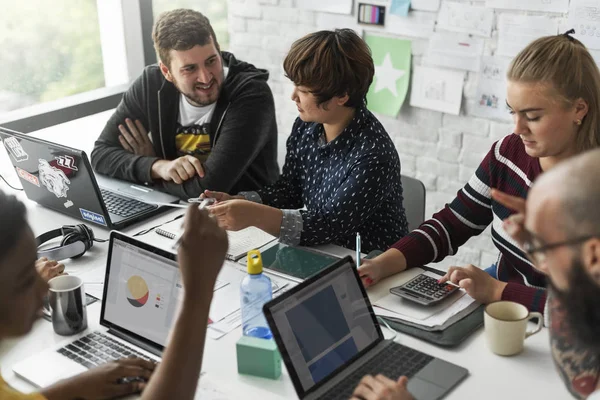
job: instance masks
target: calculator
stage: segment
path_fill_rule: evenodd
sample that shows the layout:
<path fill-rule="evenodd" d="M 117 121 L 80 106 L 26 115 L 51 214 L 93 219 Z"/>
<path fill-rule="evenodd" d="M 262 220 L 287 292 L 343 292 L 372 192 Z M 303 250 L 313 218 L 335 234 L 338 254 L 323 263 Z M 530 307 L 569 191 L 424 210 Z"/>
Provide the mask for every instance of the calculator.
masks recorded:
<path fill-rule="evenodd" d="M 439 303 L 459 289 L 459 287 L 448 283 L 439 284 L 438 281 L 439 278 L 435 278 L 423 272 L 404 284 L 390 289 L 390 293 L 423 305 L 433 305 Z"/>

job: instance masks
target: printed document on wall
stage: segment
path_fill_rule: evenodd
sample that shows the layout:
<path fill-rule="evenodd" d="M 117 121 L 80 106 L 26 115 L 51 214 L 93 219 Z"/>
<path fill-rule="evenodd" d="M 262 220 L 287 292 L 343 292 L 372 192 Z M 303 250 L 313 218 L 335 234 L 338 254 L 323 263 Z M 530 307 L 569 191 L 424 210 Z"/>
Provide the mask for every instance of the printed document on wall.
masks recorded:
<path fill-rule="evenodd" d="M 474 107 L 471 111 L 473 115 L 486 118 L 493 118 L 507 121 L 511 119 L 506 103 L 506 73 L 511 59 L 506 57 L 500 57 L 484 56 L 482 60 L 476 95 L 476 103 Z"/>
<path fill-rule="evenodd" d="M 485 6 L 492 8 L 520 10 L 538 11 L 560 13 L 567 13 L 569 6 L 569 0 L 486 0 Z"/>
<path fill-rule="evenodd" d="M 385 21 L 385 26 L 383 31 L 394 34 L 405 36 L 423 38 L 428 38 L 433 34 L 437 13 L 417 11 L 410 11 L 406 17 L 403 17 L 387 13 Z"/>
<path fill-rule="evenodd" d="M 335 29 L 348 28 L 353 30 L 360 36 L 362 36 L 362 28 L 357 22 L 355 16 L 349 15 L 336 14 L 326 13 L 316 13 L 316 25 L 318 30 L 330 30 Z"/>
<path fill-rule="evenodd" d="M 446 67 L 471 71 L 476 72 L 480 70 L 480 56 L 482 55 L 484 47 L 484 39 L 473 37 L 467 34 L 459 33 L 437 32 L 430 38 L 429 47 L 423 64 L 428 65 Z"/>
<path fill-rule="evenodd" d="M 515 56 L 532 41 L 543 36 L 554 35 L 558 34 L 558 21 L 544 16 L 526 16 L 507 14 L 500 14 L 498 21 L 498 30 L 499 34 L 497 55 L 511 57 Z"/>
<path fill-rule="evenodd" d="M 589 50 L 591 54 L 599 68 L 600 68 L 600 50 Z"/>
<path fill-rule="evenodd" d="M 485 37 L 490 37 L 491 33 L 494 15 L 493 10 L 484 7 L 474 6 L 468 4 L 455 2 L 446 1 L 442 3 L 437 23 L 437 28 L 439 29 L 472 34 Z"/>
<path fill-rule="evenodd" d="M 448 70 L 437 68 L 421 66 L 416 66 L 413 72 L 412 85 L 410 101 L 411 106 L 429 109 L 444 112 L 451 114 L 458 115 L 460 110 L 465 73 L 464 71 Z"/>
<path fill-rule="evenodd" d="M 568 23 L 569 29 L 574 27 L 575 31 L 574 36 L 590 49 L 600 49 L 600 0 L 572 0 L 570 5 Z"/>
<path fill-rule="evenodd" d="M 411 3 L 411 10 L 426 11 L 438 11 L 440 6 L 440 0 L 412 0 Z"/>
<path fill-rule="evenodd" d="M 298 8 L 324 12 L 343 14 L 351 14 L 353 1 L 351 0 L 296 0 L 296 4 Z"/>

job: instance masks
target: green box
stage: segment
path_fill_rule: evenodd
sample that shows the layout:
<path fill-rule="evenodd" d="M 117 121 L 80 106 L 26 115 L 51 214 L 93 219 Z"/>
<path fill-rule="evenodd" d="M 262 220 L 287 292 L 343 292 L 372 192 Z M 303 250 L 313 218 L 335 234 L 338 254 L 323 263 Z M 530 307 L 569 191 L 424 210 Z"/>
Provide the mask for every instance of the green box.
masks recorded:
<path fill-rule="evenodd" d="M 281 357 L 274 340 L 269 340 L 246 336 L 242 336 L 236 343 L 238 373 L 252 375 L 272 379 L 278 379 L 281 374 Z"/>

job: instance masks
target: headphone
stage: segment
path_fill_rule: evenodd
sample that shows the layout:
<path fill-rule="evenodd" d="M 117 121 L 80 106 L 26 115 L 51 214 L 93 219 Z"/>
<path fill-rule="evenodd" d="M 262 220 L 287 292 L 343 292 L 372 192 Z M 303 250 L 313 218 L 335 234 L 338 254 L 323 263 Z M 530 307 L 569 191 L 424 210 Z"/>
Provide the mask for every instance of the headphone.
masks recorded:
<path fill-rule="evenodd" d="M 83 224 L 77 225 L 69 225 L 49 231 L 37 237 L 36 242 L 38 247 L 47 242 L 58 237 L 63 236 L 60 246 L 38 251 L 37 258 L 45 257 L 51 260 L 62 260 L 68 258 L 76 259 L 84 255 L 86 251 L 93 247 L 93 242 L 103 242 L 107 241 L 95 239 L 92 229 Z"/>

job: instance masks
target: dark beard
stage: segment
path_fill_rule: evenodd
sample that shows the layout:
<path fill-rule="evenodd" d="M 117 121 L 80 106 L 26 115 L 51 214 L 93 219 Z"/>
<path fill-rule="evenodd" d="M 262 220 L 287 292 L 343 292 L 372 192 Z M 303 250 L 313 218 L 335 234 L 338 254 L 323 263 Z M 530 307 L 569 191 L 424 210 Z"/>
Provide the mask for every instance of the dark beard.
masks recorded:
<path fill-rule="evenodd" d="M 566 318 L 575 337 L 581 344 L 598 355 L 600 355 L 600 288 L 585 271 L 583 264 L 580 259 L 573 261 L 571 271 L 569 275 L 569 290 L 565 291 L 561 291 L 554 286 L 550 279 L 548 282 L 556 298 L 560 301 L 566 312 Z"/>

